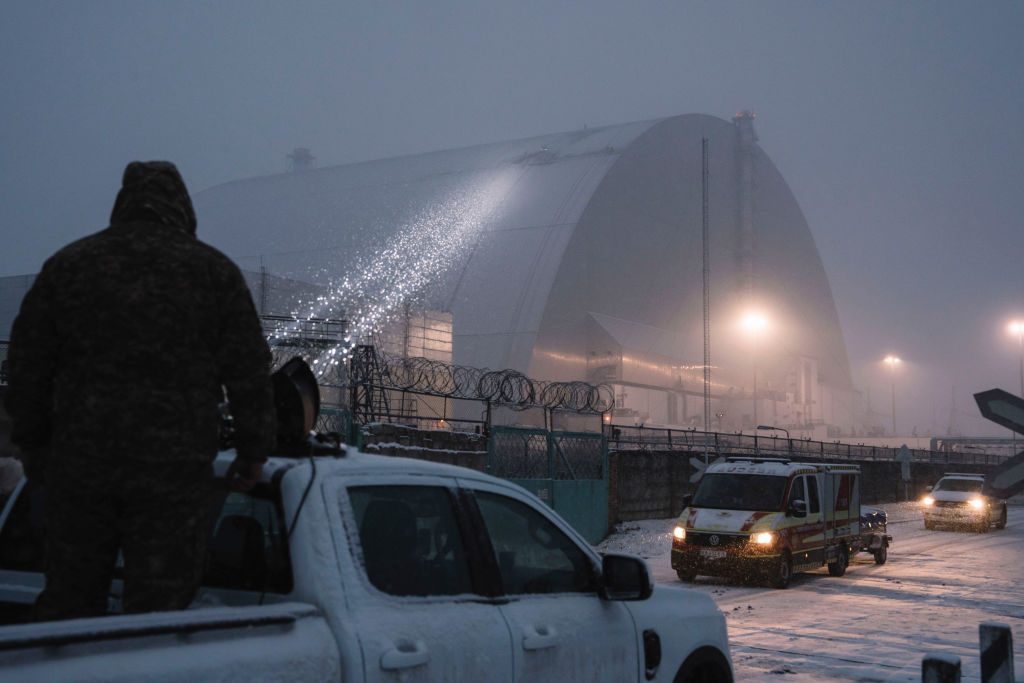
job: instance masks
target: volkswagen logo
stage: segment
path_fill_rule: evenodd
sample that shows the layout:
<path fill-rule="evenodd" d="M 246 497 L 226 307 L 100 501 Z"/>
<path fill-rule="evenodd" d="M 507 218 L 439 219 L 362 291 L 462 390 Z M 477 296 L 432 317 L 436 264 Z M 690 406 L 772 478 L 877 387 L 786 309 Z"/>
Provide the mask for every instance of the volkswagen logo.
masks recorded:
<path fill-rule="evenodd" d="M 709 538 L 709 545 L 715 546 L 719 545 L 720 541 L 720 537 L 717 535 L 711 535 Z"/>

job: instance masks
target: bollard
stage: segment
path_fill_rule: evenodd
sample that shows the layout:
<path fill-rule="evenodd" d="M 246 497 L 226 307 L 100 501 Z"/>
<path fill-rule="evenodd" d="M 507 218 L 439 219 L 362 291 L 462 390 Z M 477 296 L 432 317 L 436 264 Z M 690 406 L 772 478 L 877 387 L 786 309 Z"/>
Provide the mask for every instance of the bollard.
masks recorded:
<path fill-rule="evenodd" d="M 979 627 L 980 654 L 981 664 L 981 683 L 1014 683 L 1013 651 L 1011 630 L 1008 625 L 996 622 L 982 622 Z"/>
<path fill-rule="evenodd" d="M 925 655 L 922 662 L 922 683 L 961 683 L 961 663 L 959 657 L 934 653 Z"/>

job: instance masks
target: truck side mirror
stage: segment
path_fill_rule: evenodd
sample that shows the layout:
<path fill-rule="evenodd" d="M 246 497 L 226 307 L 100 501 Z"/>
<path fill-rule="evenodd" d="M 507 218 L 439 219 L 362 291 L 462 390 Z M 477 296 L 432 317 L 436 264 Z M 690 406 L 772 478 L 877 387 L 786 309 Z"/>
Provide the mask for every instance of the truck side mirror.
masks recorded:
<path fill-rule="evenodd" d="M 797 500 L 791 500 L 787 511 L 787 515 L 792 517 L 799 518 L 807 517 L 807 506 L 805 500 L 795 499 Z"/>
<path fill-rule="evenodd" d="M 682 496 L 683 507 L 689 507 L 692 501 L 693 497 L 693 493 L 687 493 Z"/>
<path fill-rule="evenodd" d="M 931 492 L 933 490 L 933 486 L 931 485 L 929 485 L 925 487 L 925 489 L 927 492 Z"/>
<path fill-rule="evenodd" d="M 600 594 L 603 599 L 610 600 L 646 600 L 653 592 L 653 580 L 646 562 L 639 557 L 622 554 L 610 553 L 604 555 L 602 559 L 602 573 L 600 581 Z"/>

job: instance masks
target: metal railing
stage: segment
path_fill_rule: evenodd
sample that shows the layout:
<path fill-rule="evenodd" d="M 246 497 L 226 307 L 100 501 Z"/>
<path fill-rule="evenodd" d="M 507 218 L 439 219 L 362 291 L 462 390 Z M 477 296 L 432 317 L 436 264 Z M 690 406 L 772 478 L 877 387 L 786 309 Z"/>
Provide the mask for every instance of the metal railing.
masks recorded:
<path fill-rule="evenodd" d="M 611 450 L 674 450 L 701 453 L 705 450 L 714 455 L 746 455 L 768 457 L 809 458 L 827 460 L 873 461 L 893 461 L 900 448 L 844 443 L 840 441 L 815 441 L 806 439 L 727 433 L 616 425 L 605 425 L 604 432 Z M 978 451 L 933 451 L 921 449 L 908 449 L 913 462 L 946 464 L 998 465 L 1009 456 Z"/>

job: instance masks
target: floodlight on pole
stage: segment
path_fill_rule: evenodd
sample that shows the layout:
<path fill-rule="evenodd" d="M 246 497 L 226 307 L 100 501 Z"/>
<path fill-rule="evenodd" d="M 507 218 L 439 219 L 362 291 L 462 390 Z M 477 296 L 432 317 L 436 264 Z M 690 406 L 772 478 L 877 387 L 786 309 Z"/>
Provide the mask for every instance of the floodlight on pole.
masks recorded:
<path fill-rule="evenodd" d="M 894 436 L 896 433 L 896 410 L 895 387 L 895 374 L 896 366 L 902 362 L 900 358 L 894 355 L 889 355 L 884 358 L 884 362 L 888 364 L 890 369 L 891 382 L 892 418 L 892 432 Z"/>
<path fill-rule="evenodd" d="M 1020 395 L 1024 399 L 1024 321 L 1012 321 L 1009 325 L 1009 330 L 1011 334 L 1017 335 L 1019 347 L 1020 359 L 1020 384 L 1021 388 Z"/>
<path fill-rule="evenodd" d="M 756 426 L 758 421 L 757 410 L 757 380 L 756 343 L 760 334 L 768 328 L 768 320 L 761 312 L 747 312 L 741 320 L 741 327 L 749 334 L 753 341 L 751 355 L 753 371 L 753 385 L 752 389 L 753 407 L 753 421 Z"/>

